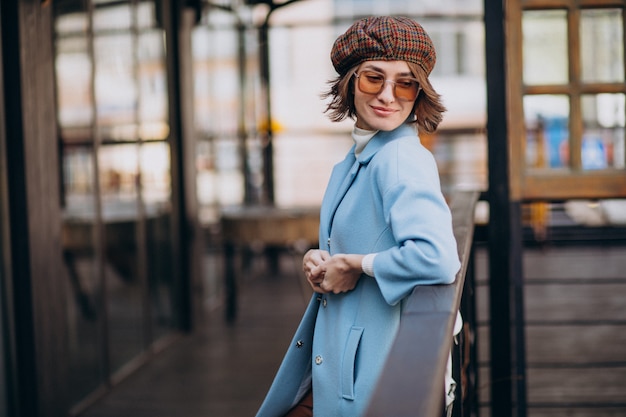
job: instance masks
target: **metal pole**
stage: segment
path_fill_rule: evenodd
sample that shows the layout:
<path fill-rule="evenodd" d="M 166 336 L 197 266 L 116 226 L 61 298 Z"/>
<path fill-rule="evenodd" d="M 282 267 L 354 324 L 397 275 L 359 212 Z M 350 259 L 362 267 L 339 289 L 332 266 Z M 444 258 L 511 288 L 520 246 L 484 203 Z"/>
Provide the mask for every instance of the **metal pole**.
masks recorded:
<path fill-rule="evenodd" d="M 266 108 L 265 119 L 265 128 L 261 133 L 262 137 L 263 177 L 263 192 L 262 199 L 264 203 L 274 205 L 273 150 L 273 136 L 271 106 L 271 97 L 269 51 L 269 18 L 274 9 L 273 6 L 268 13 L 263 23 L 259 28 L 260 60 L 260 72 L 262 89 Z"/>
<path fill-rule="evenodd" d="M 236 13 L 235 14 L 239 20 L 237 25 L 238 47 L 238 67 L 239 89 L 239 97 L 238 132 L 240 161 L 244 179 L 244 203 L 247 205 L 254 203 L 256 200 L 255 188 L 252 182 L 251 174 L 248 162 L 248 151 L 247 146 L 248 130 L 246 124 L 245 106 L 246 100 L 246 50 L 245 46 L 246 28 L 244 24 Z"/>
<path fill-rule="evenodd" d="M 488 227 L 489 237 L 490 314 L 491 382 L 491 416 L 514 416 L 522 417 L 526 415 L 525 346 L 524 338 L 523 299 L 521 201 L 511 201 L 509 189 L 509 157 L 507 113 L 505 50 L 505 13 L 503 0 L 484 0 L 485 19 L 486 59 L 488 155 L 490 219 Z M 513 397 L 514 392 L 517 406 L 515 411 Z"/>
<path fill-rule="evenodd" d="M 273 205 L 275 201 L 274 188 L 273 143 L 273 136 L 271 106 L 270 55 L 269 44 L 269 20 L 272 13 L 276 10 L 301 0 L 289 0 L 282 3 L 276 3 L 272 0 L 266 0 L 262 1 L 251 1 L 248 3 L 263 3 L 269 5 L 269 10 L 263 22 L 259 27 L 260 61 L 260 74 L 262 87 L 266 109 L 265 120 L 265 128 L 261 133 L 262 137 L 263 177 L 262 202 Z"/>

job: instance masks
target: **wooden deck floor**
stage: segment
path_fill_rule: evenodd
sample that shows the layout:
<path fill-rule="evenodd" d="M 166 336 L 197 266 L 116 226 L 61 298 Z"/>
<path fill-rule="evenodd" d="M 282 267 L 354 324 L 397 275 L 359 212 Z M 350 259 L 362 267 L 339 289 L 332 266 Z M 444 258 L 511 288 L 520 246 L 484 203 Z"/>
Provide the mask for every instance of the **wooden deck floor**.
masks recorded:
<path fill-rule="evenodd" d="M 551 246 L 525 250 L 524 268 L 527 284 L 525 288 L 529 417 L 609 417 L 626 416 L 626 244 L 609 246 Z M 242 284 L 240 317 L 234 326 L 226 326 L 221 311 L 209 314 L 198 332 L 174 344 L 87 411 L 80 417 L 176 417 L 249 417 L 254 415 L 270 383 L 305 306 L 298 267 L 293 259 L 287 259 L 279 276 L 270 275 L 262 268 L 248 277 Z M 481 417 L 489 417 L 488 338 L 487 257 L 483 249 L 477 251 L 476 263 L 478 316 L 480 324 L 477 343 L 479 348 Z"/>

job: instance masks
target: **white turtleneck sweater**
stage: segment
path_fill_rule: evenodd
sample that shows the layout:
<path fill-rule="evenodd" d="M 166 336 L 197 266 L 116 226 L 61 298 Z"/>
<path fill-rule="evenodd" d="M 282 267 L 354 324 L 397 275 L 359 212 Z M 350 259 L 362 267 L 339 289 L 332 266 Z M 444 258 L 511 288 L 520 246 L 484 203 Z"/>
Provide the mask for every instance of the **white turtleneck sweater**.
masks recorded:
<path fill-rule="evenodd" d="M 370 140 L 378 131 L 372 131 L 359 128 L 355 125 L 352 133 L 352 137 L 356 145 L 355 150 L 355 155 L 357 158 Z"/>

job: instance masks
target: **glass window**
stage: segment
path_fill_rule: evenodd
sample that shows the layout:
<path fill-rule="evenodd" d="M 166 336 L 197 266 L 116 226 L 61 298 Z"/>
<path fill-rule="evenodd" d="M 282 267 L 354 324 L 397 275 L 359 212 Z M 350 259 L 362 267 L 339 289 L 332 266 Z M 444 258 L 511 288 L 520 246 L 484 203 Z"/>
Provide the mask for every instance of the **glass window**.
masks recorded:
<path fill-rule="evenodd" d="M 237 32 L 232 29 L 223 29 L 207 30 L 199 29 L 194 33 L 195 72 L 194 76 L 196 101 L 196 125 L 204 132 L 217 132 L 221 135 L 227 134 L 231 136 L 236 135 L 238 124 L 240 87 L 242 87 L 238 78 L 237 43 Z"/>
<path fill-rule="evenodd" d="M 590 198 L 610 197 L 624 187 L 626 179 L 618 169 L 624 169 L 624 84 L 625 78 L 624 8 L 609 0 L 599 0 L 584 4 L 574 0 L 548 3 L 519 1 L 512 2 L 510 16 L 521 16 L 520 25 L 512 24 L 507 38 L 509 85 L 510 99 L 523 102 L 523 113 L 515 114 L 518 106 L 511 106 L 510 121 L 517 131 L 523 119 L 526 125 L 526 135 L 512 138 L 516 156 L 526 160 L 513 164 L 512 186 L 515 194 L 532 198 L 557 198 L 586 196 Z M 566 168 L 556 173 L 538 171 L 539 167 L 555 169 Z M 521 47 L 523 55 L 517 54 Z"/>
<path fill-rule="evenodd" d="M 353 16 L 393 14 L 405 15 L 412 14 L 422 15 L 446 13 L 455 14 L 461 14 L 465 13 L 476 14 L 482 14 L 482 2 L 479 0 L 446 0 L 419 2 L 411 0 L 334 0 L 336 14 L 340 16 Z"/>
<path fill-rule="evenodd" d="M 245 197 L 245 169 L 261 169 L 260 154 L 261 148 L 254 145 L 258 120 L 255 99 L 258 86 L 257 43 L 257 31 L 243 28 L 241 33 L 233 25 L 231 14 L 214 11 L 209 15 L 210 25 L 194 29 L 192 42 L 194 73 L 194 105 L 196 130 L 199 134 L 196 153 L 198 174 L 197 179 L 197 190 L 203 224 L 216 222 L 218 207 L 226 205 L 241 204 Z M 247 64 L 244 68 L 239 68 L 238 55 L 243 50 Z M 242 155 L 244 151 L 248 162 L 243 164 Z"/>
<path fill-rule="evenodd" d="M 129 0 L 123 1 L 102 1 L 94 0 L 95 8 L 93 16 L 93 25 L 94 31 L 117 30 L 128 30 L 131 28 L 133 13 Z"/>
<path fill-rule="evenodd" d="M 153 30 L 140 34 L 138 40 L 137 56 L 138 74 L 138 109 L 139 137 L 144 140 L 165 140 L 169 135 L 167 91 L 167 85 L 162 35 L 159 31 Z"/>
<path fill-rule="evenodd" d="M 63 14 L 57 15 L 54 23 L 56 31 L 58 35 L 68 35 L 73 33 L 80 35 L 86 33 L 89 25 L 89 16 L 79 7 L 75 10 L 63 11 Z"/>
<path fill-rule="evenodd" d="M 84 143 L 89 140 L 91 126 L 94 115 L 92 88 L 92 64 L 89 53 L 89 46 L 85 37 L 69 37 L 59 39 L 56 44 L 57 53 L 55 63 L 56 71 L 58 118 L 62 138 L 65 143 Z"/>
<path fill-rule="evenodd" d="M 523 82 L 528 85 L 563 84 L 568 82 L 568 60 L 567 13 L 563 10 L 542 10 L 540 11 L 524 11 L 522 20 L 523 40 Z"/>
<path fill-rule="evenodd" d="M 134 55 L 134 44 L 133 37 L 129 32 L 110 35 L 97 35 L 94 41 L 95 90 L 97 123 L 102 140 L 127 141 L 137 140 L 138 132 L 136 123 L 137 119 L 137 103 L 138 97 L 137 84 L 135 76 Z"/>
<path fill-rule="evenodd" d="M 583 169 L 624 168 L 624 131 L 626 110 L 624 94 L 599 94 L 597 95 L 585 95 L 581 97 L 584 129 L 583 134 L 581 155 Z"/>
<path fill-rule="evenodd" d="M 567 167 L 569 162 L 569 122 L 570 104 L 567 96 L 559 95 L 528 95 L 524 97 L 523 103 L 526 127 L 526 166 L 530 168 L 560 168 Z"/>
<path fill-rule="evenodd" d="M 156 6 L 153 0 L 146 1 L 142 1 L 137 4 L 136 13 L 136 17 L 137 27 L 141 29 L 153 28 L 157 26 L 156 15 Z"/>
<path fill-rule="evenodd" d="M 580 35 L 581 41 L 581 57 L 582 79 L 586 82 L 624 82 L 624 76 L 623 9 L 592 9 L 581 11 Z"/>

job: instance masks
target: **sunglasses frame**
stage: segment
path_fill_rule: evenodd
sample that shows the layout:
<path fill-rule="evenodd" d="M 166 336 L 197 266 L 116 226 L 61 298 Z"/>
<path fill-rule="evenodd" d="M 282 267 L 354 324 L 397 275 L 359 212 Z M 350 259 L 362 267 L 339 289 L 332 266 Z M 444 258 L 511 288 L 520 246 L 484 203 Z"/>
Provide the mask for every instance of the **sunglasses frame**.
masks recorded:
<path fill-rule="evenodd" d="M 385 78 L 384 74 L 376 71 L 366 70 L 359 72 L 355 71 L 353 74 L 357 81 L 357 86 L 361 92 L 365 94 L 376 95 L 380 94 L 384 89 L 386 83 L 392 83 L 392 90 L 395 97 L 400 100 L 409 101 L 415 101 L 419 95 L 421 87 L 417 79 L 410 77 L 400 77 L 399 80 L 411 80 L 417 84 L 417 90 L 413 99 L 406 98 L 398 95 L 396 91 L 397 84 L 398 80 L 393 80 Z M 361 87 L 361 75 L 366 73 L 370 73 L 380 75 L 383 80 L 383 82 L 380 88 L 377 92 L 372 92 L 372 93 L 364 91 Z"/>

